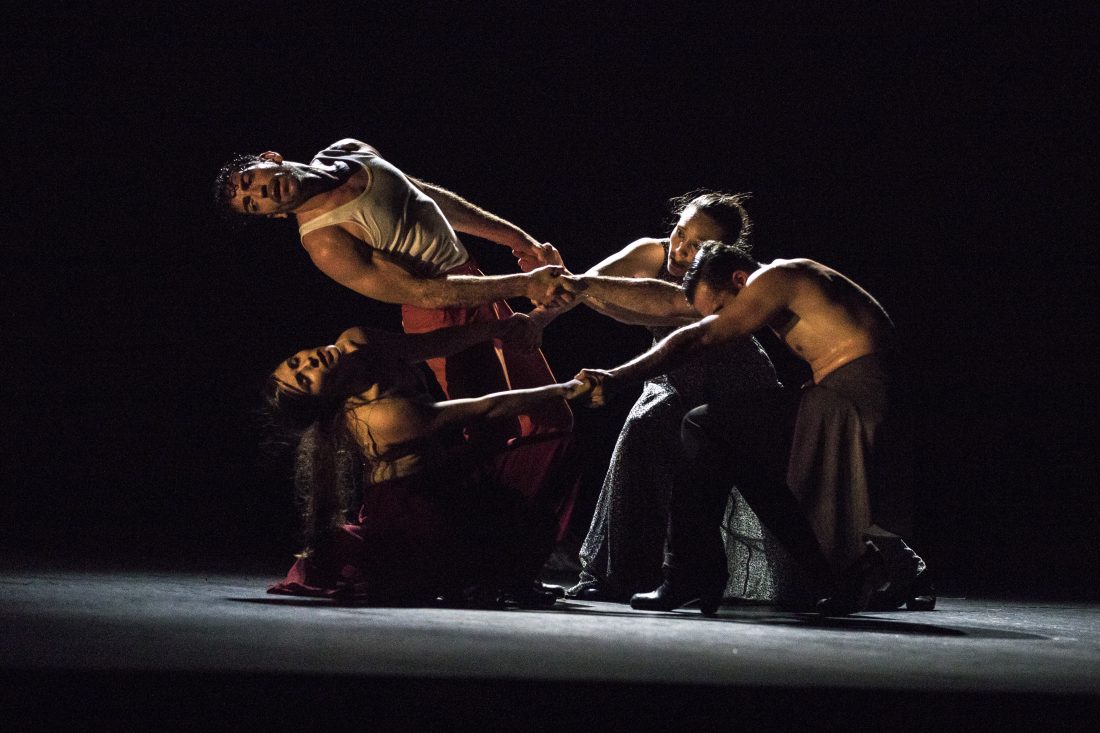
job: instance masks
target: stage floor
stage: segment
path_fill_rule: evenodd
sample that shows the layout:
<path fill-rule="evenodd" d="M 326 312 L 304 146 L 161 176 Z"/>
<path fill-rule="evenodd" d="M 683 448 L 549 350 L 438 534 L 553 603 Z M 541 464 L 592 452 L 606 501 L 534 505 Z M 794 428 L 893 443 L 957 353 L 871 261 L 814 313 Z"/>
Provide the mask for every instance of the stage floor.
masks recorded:
<path fill-rule="evenodd" d="M 981 723 L 1052 722 L 1087 728 L 1095 721 L 1100 685 L 1100 606 L 941 597 L 936 612 L 867 613 L 837 620 L 758 607 L 727 606 L 713 619 L 689 609 L 671 613 L 640 612 L 619 604 L 560 601 L 550 610 L 459 610 L 339 606 L 327 601 L 266 595 L 264 589 L 276 576 L 151 572 L 6 569 L 0 572 L 0 630 L 5 714 L 32 727 L 78 719 L 106 724 L 152 718 L 169 727 L 199 720 L 224 724 L 247 715 L 281 722 L 330 720 L 358 712 L 371 722 L 444 729 L 461 721 L 527 729 L 569 723 L 637 729 L 637 720 L 737 725 L 738 720 L 820 723 L 820 727 L 866 727 L 868 709 L 897 719 L 880 721 L 884 728 L 920 727 L 930 722 L 980 729 Z"/>

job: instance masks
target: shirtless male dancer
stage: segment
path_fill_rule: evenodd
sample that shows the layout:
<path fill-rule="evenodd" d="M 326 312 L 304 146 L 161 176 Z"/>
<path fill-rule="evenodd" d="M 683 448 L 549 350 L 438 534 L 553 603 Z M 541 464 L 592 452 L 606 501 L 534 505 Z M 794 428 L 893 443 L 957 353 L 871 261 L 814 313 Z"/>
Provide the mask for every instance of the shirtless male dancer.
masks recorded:
<path fill-rule="evenodd" d="M 272 150 L 256 156 L 239 156 L 222 168 L 215 183 L 215 196 L 222 205 L 240 214 L 282 218 L 295 217 L 303 246 L 318 269 L 341 284 L 369 298 L 402 305 L 402 325 L 407 333 L 421 333 L 444 327 L 511 317 L 512 311 L 504 299 L 521 295 L 540 303 L 561 268 L 545 267 L 511 275 L 485 277 L 458 238 L 455 229 L 502 244 L 527 262 L 538 258 L 541 245 L 518 227 L 471 204 L 452 192 L 405 175 L 366 143 L 343 138 L 317 153 L 309 163 L 292 162 Z M 428 362 L 448 398 L 471 397 L 505 389 L 535 387 L 556 382 L 542 354 L 486 345 Z M 557 401 L 519 419 L 515 432 L 522 435 L 571 430 L 573 417 L 565 401 Z"/>
<path fill-rule="evenodd" d="M 905 394 L 899 380 L 893 324 L 872 295 L 839 272 L 808 259 L 777 260 L 761 266 L 740 246 L 707 242 L 701 248 L 684 279 L 683 293 L 704 319 L 678 329 L 647 352 L 611 370 L 585 369 L 577 376 L 591 392 L 592 404 L 602 404 L 617 387 L 667 371 L 720 344 L 744 338 L 769 326 L 812 369 L 813 379 L 796 394 L 791 390 L 746 390 L 687 412 L 681 429 L 689 466 L 673 487 L 665 581 L 653 592 L 633 595 L 632 607 L 669 611 L 698 598 L 704 613 L 716 612 L 726 580 L 719 526 L 729 485 L 734 482 L 759 517 L 817 582 L 818 612 L 831 615 L 890 608 L 928 609 L 935 604 L 925 563 L 894 533 L 911 531 L 911 482 L 906 424 L 897 402 Z M 575 294 L 590 286 L 585 275 L 571 276 L 562 284 Z M 640 299 L 641 304 L 661 297 L 662 283 L 653 283 L 658 292 Z"/>

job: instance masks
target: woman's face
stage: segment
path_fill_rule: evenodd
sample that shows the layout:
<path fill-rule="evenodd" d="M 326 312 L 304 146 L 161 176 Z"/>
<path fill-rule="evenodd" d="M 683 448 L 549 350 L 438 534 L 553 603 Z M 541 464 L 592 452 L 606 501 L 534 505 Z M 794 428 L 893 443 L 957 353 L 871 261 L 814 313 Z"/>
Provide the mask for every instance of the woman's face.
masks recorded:
<path fill-rule="evenodd" d="M 725 233 L 721 227 L 712 217 L 690 205 L 683 211 L 670 236 L 670 247 L 666 265 L 670 274 L 677 278 L 682 278 L 692 262 L 700 244 L 709 240 L 723 241 Z"/>
<path fill-rule="evenodd" d="M 334 345 L 321 347 L 299 351 L 280 364 L 274 371 L 275 378 L 283 388 L 291 391 L 315 396 L 323 394 L 327 386 L 332 384 L 334 375 L 343 354 L 340 348 Z"/>

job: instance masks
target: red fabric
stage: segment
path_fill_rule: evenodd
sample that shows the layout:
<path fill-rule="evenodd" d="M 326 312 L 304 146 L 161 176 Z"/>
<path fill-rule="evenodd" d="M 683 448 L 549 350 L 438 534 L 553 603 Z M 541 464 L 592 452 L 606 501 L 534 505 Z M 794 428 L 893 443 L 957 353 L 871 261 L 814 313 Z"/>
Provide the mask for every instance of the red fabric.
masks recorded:
<path fill-rule="evenodd" d="M 307 558 L 297 560 L 284 580 L 268 588 L 269 593 L 289 595 L 349 596 L 375 603 L 428 603 L 438 595 L 477 583 L 531 583 L 567 526 L 578 486 L 576 463 L 570 459 L 572 437 L 565 433 L 517 440 L 505 450 L 480 460 L 470 457 L 433 475 L 393 481 L 367 487 L 357 522 L 341 526 Z"/>
<path fill-rule="evenodd" d="M 501 348 L 498 342 L 493 346 L 481 344 L 447 358 L 432 359 L 427 361 L 447 398 L 477 397 L 494 392 L 553 384 L 557 381 L 541 351 L 521 352 Z M 423 333 L 449 326 L 508 319 L 514 312 L 505 300 L 499 300 L 472 307 L 457 307 L 441 309 L 425 309 L 407 305 L 402 305 L 402 325 L 406 333 Z M 573 423 L 571 408 L 563 399 L 547 403 L 528 414 L 521 416 L 506 437 L 516 437 L 570 431 Z M 463 265 L 447 272 L 446 275 L 483 275 L 472 259 Z"/>

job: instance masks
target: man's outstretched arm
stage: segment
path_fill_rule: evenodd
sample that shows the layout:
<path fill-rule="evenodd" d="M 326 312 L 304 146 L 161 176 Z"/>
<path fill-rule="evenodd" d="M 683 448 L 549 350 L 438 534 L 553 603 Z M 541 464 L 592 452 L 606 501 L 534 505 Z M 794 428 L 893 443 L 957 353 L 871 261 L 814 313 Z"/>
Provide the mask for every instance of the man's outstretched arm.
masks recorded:
<path fill-rule="evenodd" d="M 434 201 L 455 230 L 485 239 L 510 248 L 517 257 L 524 256 L 533 257 L 541 262 L 545 259 L 538 256 L 541 244 L 519 227 L 506 220 L 475 205 L 457 194 L 442 187 L 410 176 L 409 180 Z"/>
<path fill-rule="evenodd" d="M 781 274 L 766 273 L 752 285 L 743 289 L 735 299 L 718 313 L 678 329 L 646 352 L 631 360 L 610 370 L 584 369 L 575 377 L 591 385 L 591 400 L 594 405 L 604 404 L 609 394 L 622 385 L 654 377 L 684 364 L 700 353 L 716 345 L 747 337 L 765 326 L 785 308 L 790 299 L 789 286 Z"/>
<path fill-rule="evenodd" d="M 353 236 L 336 227 L 327 227 L 303 237 L 303 245 L 318 268 L 332 279 L 362 295 L 384 302 L 430 308 L 468 306 L 513 297 L 526 297 L 536 303 L 549 302 L 562 269 L 551 266 L 524 273 L 496 276 L 471 276 L 457 275 L 426 278 L 413 275 L 388 256 L 365 246 Z"/>
<path fill-rule="evenodd" d="M 659 375 L 686 363 L 694 356 L 704 350 L 712 341 L 709 332 L 718 316 L 711 316 L 700 321 L 680 328 L 639 356 L 610 370 L 593 369 L 585 368 L 574 377 L 589 386 L 591 403 L 598 406 L 605 404 L 610 395 L 622 386 Z"/>

